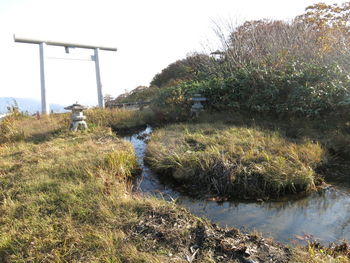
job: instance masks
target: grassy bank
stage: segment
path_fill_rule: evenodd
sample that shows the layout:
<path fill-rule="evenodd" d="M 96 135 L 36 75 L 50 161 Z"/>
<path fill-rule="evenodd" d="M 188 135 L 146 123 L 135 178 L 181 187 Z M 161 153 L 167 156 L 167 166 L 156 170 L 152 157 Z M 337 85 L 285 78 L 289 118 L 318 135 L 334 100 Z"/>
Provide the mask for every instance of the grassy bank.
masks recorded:
<path fill-rule="evenodd" d="M 324 151 L 324 160 L 321 165 L 317 167 L 317 172 L 323 176 L 330 183 L 344 184 L 350 186 L 350 176 L 347 174 L 350 167 L 350 150 L 348 146 L 350 143 L 350 119 L 337 117 L 311 118 L 277 118 L 276 116 L 255 114 L 247 112 L 240 113 L 233 111 L 223 112 L 203 113 L 197 121 L 199 123 L 214 123 L 218 121 L 231 126 L 257 128 L 260 130 L 265 130 L 273 133 L 276 132 L 289 141 L 294 142 L 312 141 L 320 144 Z"/>
<path fill-rule="evenodd" d="M 320 145 L 307 140 L 298 143 L 288 140 L 276 132 L 254 128 L 240 127 L 219 123 L 203 124 L 182 124 L 169 126 L 158 130 L 153 134 L 148 146 L 147 160 L 151 167 L 159 173 L 169 175 L 182 182 L 188 187 L 200 194 L 205 194 L 209 193 L 228 197 L 251 198 L 260 198 L 277 197 L 282 195 L 315 190 L 317 185 L 322 184 L 322 179 L 315 173 L 314 168 L 322 162 L 324 151 Z"/>
<path fill-rule="evenodd" d="M 97 108 L 86 111 L 87 118 L 90 123 L 94 126 L 106 127 L 106 126 L 110 127 L 115 131 L 123 133 L 124 132 L 135 128 L 139 128 L 151 123 L 154 119 L 153 117 L 154 113 L 150 110 L 147 109 L 142 111 L 136 110 L 129 110 L 114 108 L 116 109 L 101 109 Z"/>
<path fill-rule="evenodd" d="M 113 243 L 118 244 L 122 235 L 118 227 L 111 224 L 116 220 L 121 223 L 124 215 L 115 209 L 124 203 L 127 192 L 124 180 L 137 170 L 137 165 L 132 146 L 101 129 L 96 129 L 90 132 L 74 134 L 64 131 L 65 127 L 59 125 L 61 116 L 57 119 L 53 116 L 39 120 L 28 118 L 19 121 L 12 127 L 26 125 L 22 140 L 1 145 L 0 152 L 1 157 L 0 166 L 0 188 L 1 192 L 0 205 L 0 262 L 90 262 L 98 259 L 107 260 L 113 252 L 109 245 Z"/>
<path fill-rule="evenodd" d="M 130 194 L 129 178 L 139 171 L 131 144 L 117 137 L 108 128 L 91 125 L 89 131 L 73 133 L 67 131 L 68 123 L 68 115 L 53 115 L 39 119 L 14 115 L 1 125 L 0 166 L 0 262 L 157 262 L 246 262 L 250 259 L 256 262 L 323 262 L 330 262 L 328 256 L 316 251 L 314 256 L 306 250 L 298 250 L 293 256 L 290 249 L 254 234 L 246 235 L 235 229 L 222 229 L 202 219 L 196 218 L 184 209 L 174 204 L 151 198 Z"/>

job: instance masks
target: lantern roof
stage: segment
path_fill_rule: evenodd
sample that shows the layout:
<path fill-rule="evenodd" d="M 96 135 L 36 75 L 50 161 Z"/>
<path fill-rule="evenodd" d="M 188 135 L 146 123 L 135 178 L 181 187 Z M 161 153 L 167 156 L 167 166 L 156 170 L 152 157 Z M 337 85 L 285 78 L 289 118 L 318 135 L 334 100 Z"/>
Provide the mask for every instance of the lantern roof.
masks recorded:
<path fill-rule="evenodd" d="M 191 99 L 192 101 L 199 102 L 205 101 L 208 99 L 204 97 L 200 94 L 194 94 L 192 98 Z"/>
<path fill-rule="evenodd" d="M 82 110 L 80 111 L 87 109 L 87 107 L 80 104 L 79 105 L 77 101 L 76 103 L 73 104 L 64 108 L 66 110 Z"/>

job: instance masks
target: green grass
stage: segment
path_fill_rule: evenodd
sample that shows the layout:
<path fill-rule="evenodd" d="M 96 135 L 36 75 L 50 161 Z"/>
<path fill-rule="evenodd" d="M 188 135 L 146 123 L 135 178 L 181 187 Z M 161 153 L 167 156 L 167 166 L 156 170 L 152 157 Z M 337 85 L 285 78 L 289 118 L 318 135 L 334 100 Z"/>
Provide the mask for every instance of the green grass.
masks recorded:
<path fill-rule="evenodd" d="M 148 145 L 147 154 L 147 161 L 155 171 L 161 174 L 169 174 L 177 180 L 182 182 L 186 185 L 195 185 L 201 194 L 206 193 L 243 198 L 254 198 L 277 197 L 283 195 L 316 190 L 316 186 L 322 181 L 314 170 L 322 161 L 325 152 L 320 145 L 307 140 L 298 143 L 285 138 L 278 133 L 257 128 L 240 127 L 219 123 L 185 124 L 172 125 L 155 131 Z"/>

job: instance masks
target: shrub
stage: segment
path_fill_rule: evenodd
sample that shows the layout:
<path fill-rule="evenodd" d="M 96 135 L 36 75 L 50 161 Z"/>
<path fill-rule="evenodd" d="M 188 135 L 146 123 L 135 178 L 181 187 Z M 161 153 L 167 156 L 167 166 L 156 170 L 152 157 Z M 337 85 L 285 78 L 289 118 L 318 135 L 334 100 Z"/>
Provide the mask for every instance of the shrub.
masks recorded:
<path fill-rule="evenodd" d="M 188 110 L 191 104 L 189 98 L 195 93 L 200 93 L 208 98 L 207 106 L 212 109 L 217 110 L 243 110 L 267 114 L 315 117 L 323 115 L 336 111 L 343 112 L 344 103 L 344 99 L 350 91 L 347 89 L 350 85 L 350 76 L 340 68 L 339 65 L 323 66 L 295 61 L 290 63 L 285 67 L 278 70 L 272 68 L 268 66 L 262 67 L 250 67 L 238 69 L 228 78 L 216 78 L 199 82 L 188 82 L 162 90 L 155 101 L 155 105 L 179 107 Z"/>
<path fill-rule="evenodd" d="M 247 21 L 230 30 L 228 37 L 224 35 L 224 30 L 218 26 L 216 32 L 222 44 L 221 50 L 213 53 L 220 54 L 220 58 L 215 59 L 204 55 L 190 56 L 184 60 L 178 61 L 170 65 L 154 78 L 153 82 L 162 87 L 160 92 L 155 97 L 154 101 L 157 106 L 170 108 L 174 107 L 188 111 L 190 104 L 188 98 L 195 93 L 201 93 L 209 99 L 207 105 L 210 109 L 219 110 L 233 109 L 265 114 L 316 117 L 332 113 L 343 115 L 349 108 L 350 87 L 349 64 L 350 37 L 348 19 L 350 11 L 349 3 L 329 5 L 321 3 L 307 8 L 305 13 L 289 22 L 269 20 Z M 180 83 L 169 86 L 170 80 L 180 80 Z M 189 69 L 197 73 L 191 75 Z"/>

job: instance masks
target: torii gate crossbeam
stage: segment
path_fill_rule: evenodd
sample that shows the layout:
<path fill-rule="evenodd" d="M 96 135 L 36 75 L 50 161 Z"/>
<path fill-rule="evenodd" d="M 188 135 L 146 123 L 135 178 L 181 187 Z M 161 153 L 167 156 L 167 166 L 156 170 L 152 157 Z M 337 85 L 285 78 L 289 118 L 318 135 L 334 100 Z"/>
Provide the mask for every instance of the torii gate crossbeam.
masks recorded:
<path fill-rule="evenodd" d="M 41 90 L 41 98 L 42 114 L 50 114 L 49 104 L 47 100 L 46 86 L 45 75 L 45 65 L 46 55 L 45 53 L 46 45 L 58 46 L 62 46 L 66 48 L 66 52 L 70 48 L 75 48 L 90 49 L 94 50 L 93 61 L 95 61 L 95 67 L 97 87 L 98 103 L 99 107 L 104 108 L 104 100 L 103 95 L 101 78 L 99 62 L 99 50 L 110 51 L 117 51 L 117 48 L 113 47 L 98 46 L 79 44 L 60 42 L 44 40 L 33 39 L 23 38 L 17 38 L 14 34 L 14 41 L 16 42 L 34 44 L 39 44 L 40 68 Z"/>

